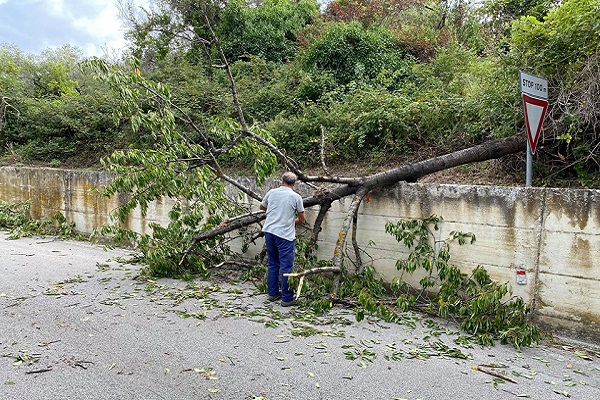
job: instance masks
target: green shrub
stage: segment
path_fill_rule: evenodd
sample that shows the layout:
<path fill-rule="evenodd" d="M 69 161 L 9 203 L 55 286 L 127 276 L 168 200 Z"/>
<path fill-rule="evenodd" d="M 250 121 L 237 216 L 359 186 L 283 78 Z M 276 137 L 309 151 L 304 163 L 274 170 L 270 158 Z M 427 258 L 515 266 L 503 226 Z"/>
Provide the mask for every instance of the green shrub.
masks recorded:
<path fill-rule="evenodd" d="M 268 0 L 261 4 L 250 8 L 244 1 L 230 1 L 221 13 L 218 32 L 226 56 L 231 62 L 252 55 L 258 56 L 266 60 L 276 62 L 284 62 L 294 58 L 296 51 L 295 34 L 301 30 L 318 12 L 317 3 L 313 0 L 302 0 L 298 2 L 292 2 L 288 0 Z"/>
<path fill-rule="evenodd" d="M 304 68 L 308 71 L 312 70 L 331 73 L 339 85 L 344 85 L 356 80 L 367 80 L 375 78 L 381 71 L 386 70 L 393 71 L 405 68 L 413 62 L 404 48 L 396 39 L 390 30 L 379 27 L 374 27 L 365 30 L 360 23 L 354 22 L 352 23 L 332 23 L 325 32 L 314 40 L 304 52 L 301 57 Z"/>
<path fill-rule="evenodd" d="M 406 311 L 418 302 L 425 302 L 430 310 L 445 318 L 450 317 L 460 322 L 461 329 L 476 336 L 480 344 L 492 344 L 495 338 L 504 343 L 509 343 L 517 347 L 528 346 L 542 338 L 540 331 L 529 319 L 530 310 L 521 297 L 512 296 L 512 290 L 507 283 L 499 283 L 492 281 L 484 268 L 480 266 L 476 268 L 468 275 L 449 263 L 450 255 L 450 242 L 456 240 L 460 245 L 475 241 L 475 237 L 472 233 L 451 232 L 448 239 L 441 241 L 436 240 L 433 231 L 438 230 L 443 218 L 433 215 L 422 220 L 401 220 L 395 223 L 386 223 L 386 232 L 390 234 L 411 251 L 408 257 L 397 262 L 397 269 L 402 272 L 401 276 L 393 282 L 392 288 L 398 292 L 397 306 Z M 420 282 L 420 288 L 411 288 L 402 278 L 404 273 L 412 274 L 417 270 L 425 273 Z M 430 290 L 437 286 L 439 291 L 432 296 Z"/>

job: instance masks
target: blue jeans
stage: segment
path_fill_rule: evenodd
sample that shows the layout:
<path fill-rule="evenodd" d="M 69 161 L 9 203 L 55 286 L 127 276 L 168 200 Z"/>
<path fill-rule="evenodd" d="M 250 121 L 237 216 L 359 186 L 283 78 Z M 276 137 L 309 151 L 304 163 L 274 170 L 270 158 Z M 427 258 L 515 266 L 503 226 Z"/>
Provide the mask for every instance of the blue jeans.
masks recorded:
<path fill-rule="evenodd" d="M 270 233 L 266 232 L 264 233 L 268 257 L 267 287 L 269 296 L 276 296 L 281 292 L 283 302 L 288 302 L 293 300 L 294 295 L 293 291 L 288 288 L 288 278 L 282 275 L 292 271 L 294 260 L 295 242 L 284 239 Z"/>

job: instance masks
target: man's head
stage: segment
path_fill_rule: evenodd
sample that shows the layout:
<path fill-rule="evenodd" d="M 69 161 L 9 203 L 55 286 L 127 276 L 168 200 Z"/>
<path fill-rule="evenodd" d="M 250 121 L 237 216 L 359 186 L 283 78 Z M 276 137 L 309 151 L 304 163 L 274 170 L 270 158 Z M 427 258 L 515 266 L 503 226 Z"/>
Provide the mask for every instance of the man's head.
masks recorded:
<path fill-rule="evenodd" d="M 294 186 L 295 183 L 297 179 L 297 177 L 293 172 L 287 171 L 282 176 L 282 183 L 288 186 Z"/>

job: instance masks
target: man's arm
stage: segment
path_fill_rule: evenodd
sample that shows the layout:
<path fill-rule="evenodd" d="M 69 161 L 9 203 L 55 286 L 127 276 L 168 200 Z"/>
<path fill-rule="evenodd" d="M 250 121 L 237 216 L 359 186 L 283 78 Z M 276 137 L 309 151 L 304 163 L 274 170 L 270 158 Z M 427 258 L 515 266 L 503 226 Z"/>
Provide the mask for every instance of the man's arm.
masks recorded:
<path fill-rule="evenodd" d="M 295 222 L 297 225 L 302 225 L 305 221 L 305 216 L 304 211 L 297 213 L 297 220 L 296 218 Z"/>
<path fill-rule="evenodd" d="M 261 204 L 260 203 L 259 208 L 261 211 L 266 211 L 266 207 L 265 207 Z"/>

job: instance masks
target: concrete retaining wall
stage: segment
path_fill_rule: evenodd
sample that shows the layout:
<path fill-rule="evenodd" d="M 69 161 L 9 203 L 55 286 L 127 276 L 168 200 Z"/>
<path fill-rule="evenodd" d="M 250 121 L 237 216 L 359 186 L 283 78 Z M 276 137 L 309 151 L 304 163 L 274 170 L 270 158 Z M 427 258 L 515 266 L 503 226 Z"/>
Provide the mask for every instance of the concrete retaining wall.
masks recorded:
<path fill-rule="evenodd" d="M 463 246 L 453 245 L 451 262 L 466 271 L 483 265 L 496 281 L 511 283 L 514 293 L 524 298 L 534 310 L 536 322 L 559 331 L 567 330 L 589 340 L 600 342 L 600 190 L 582 190 L 422 184 L 400 184 L 395 187 L 370 194 L 370 202 L 361 204 L 358 239 L 372 259 L 376 270 L 388 281 L 398 274 L 395 267 L 396 260 L 406 257 L 406 249 L 383 231 L 385 223 L 405 219 L 422 218 L 434 214 L 445 218 L 437 235 L 441 241 L 453 230 L 475 233 L 477 241 Z M 32 217 L 44 219 L 59 211 L 82 232 L 91 232 L 94 228 L 109 222 L 109 213 L 125 199 L 100 197 L 93 189 L 110 181 L 110 175 L 95 171 L 2 167 L 0 171 L 0 199 L 11 202 L 30 200 Z M 333 205 L 323 226 L 319 251 L 322 258 L 331 258 L 340 227 L 351 199 L 343 199 Z M 148 231 L 148 222 L 165 223 L 172 203 L 169 199 L 153 203 L 144 219 L 138 211 L 128 221 L 129 227 L 140 232 Z M 527 283 L 522 285 L 516 283 L 516 270 L 525 270 Z M 309 223 L 317 216 L 317 208 L 306 211 Z"/>

